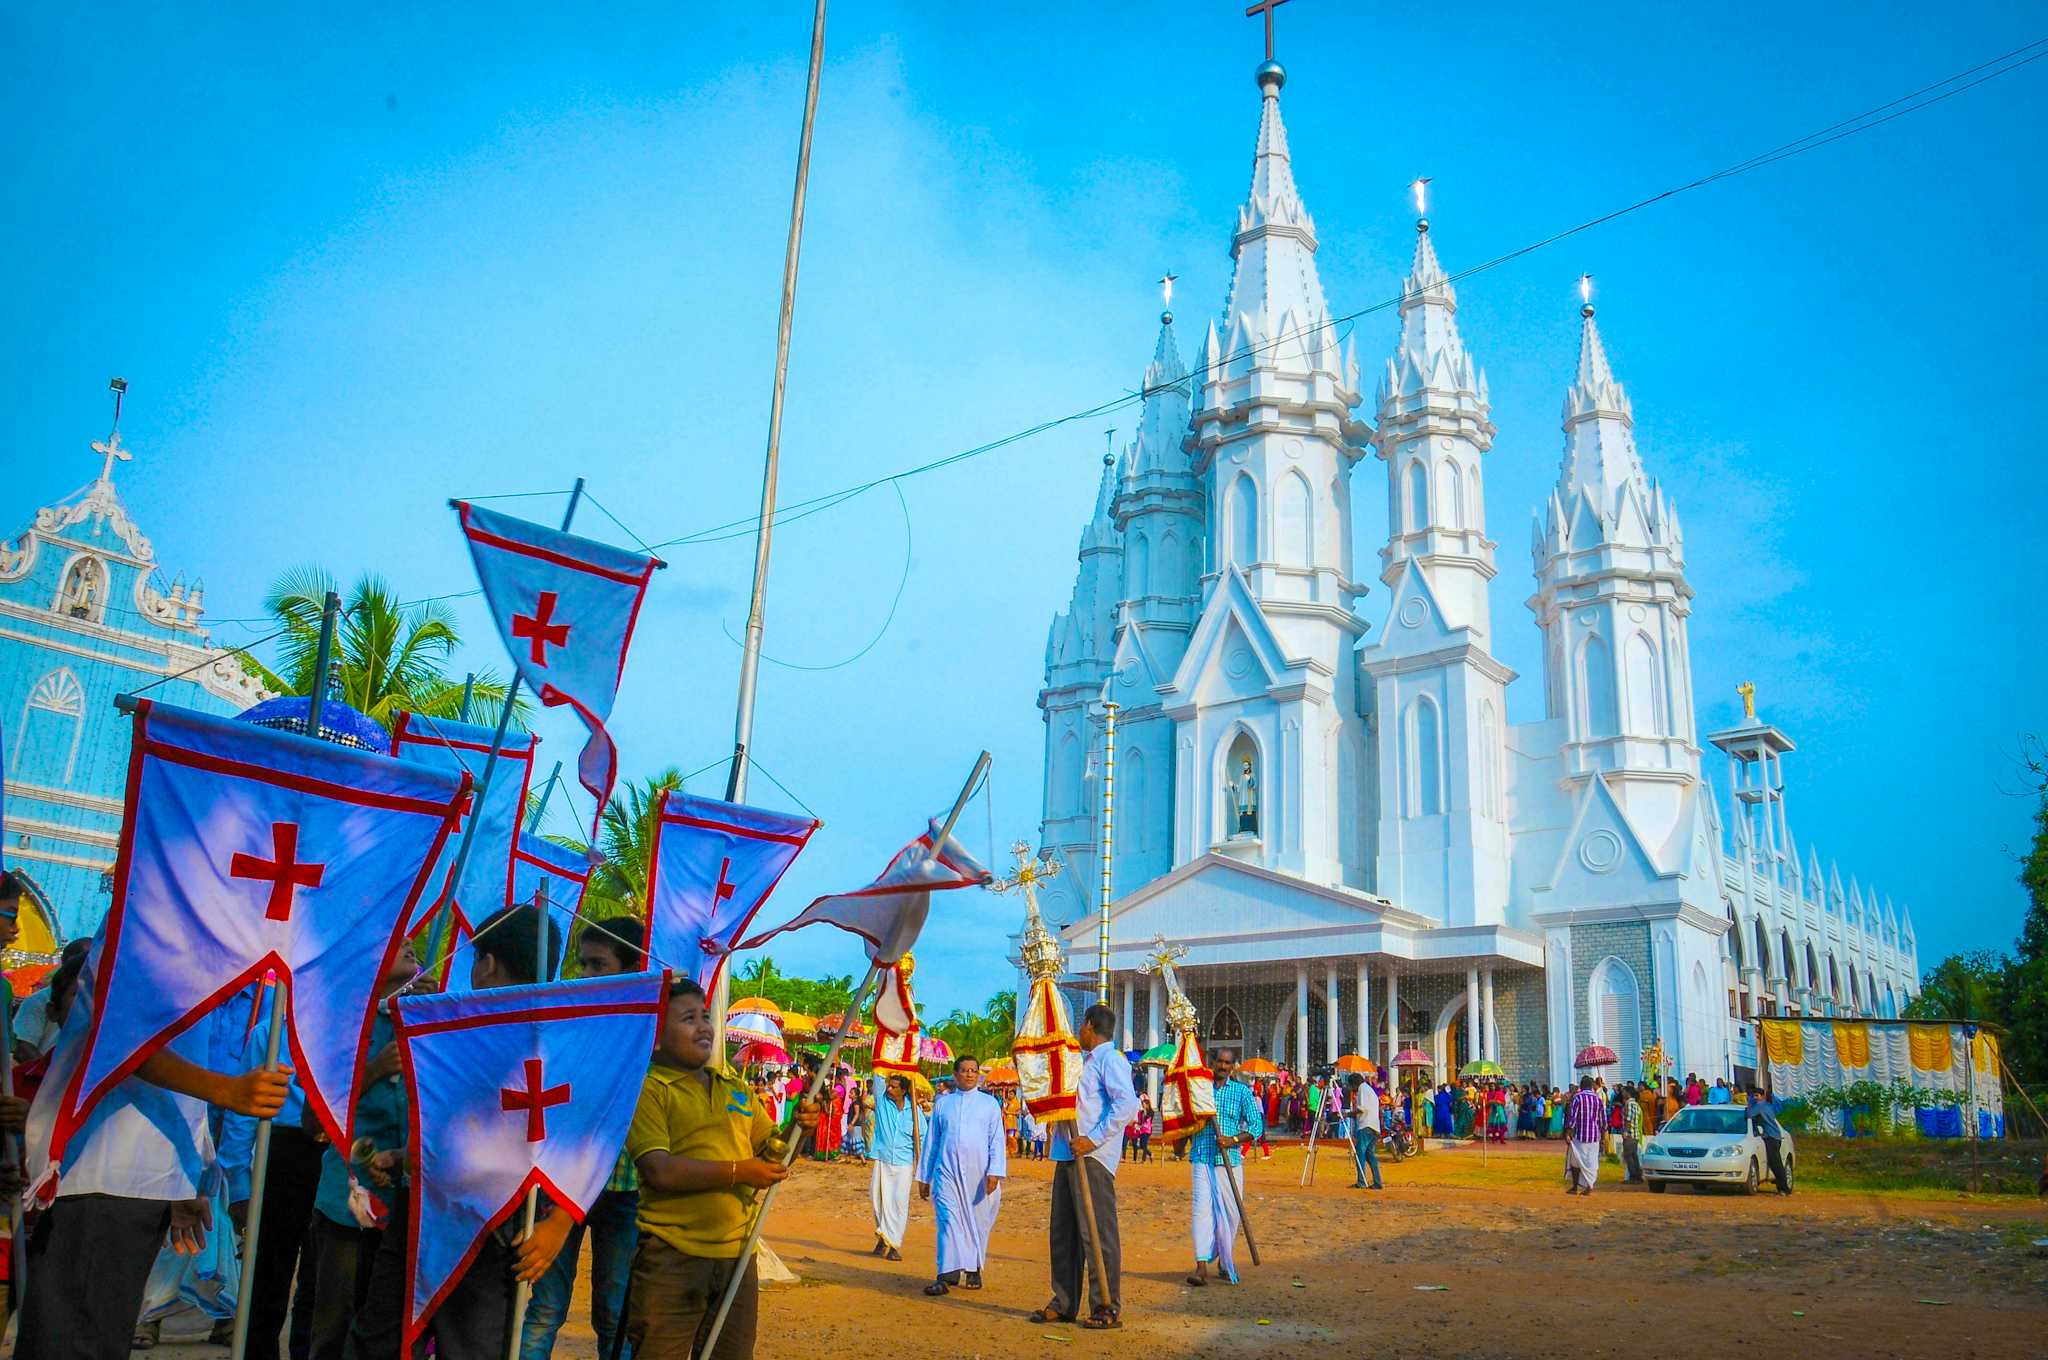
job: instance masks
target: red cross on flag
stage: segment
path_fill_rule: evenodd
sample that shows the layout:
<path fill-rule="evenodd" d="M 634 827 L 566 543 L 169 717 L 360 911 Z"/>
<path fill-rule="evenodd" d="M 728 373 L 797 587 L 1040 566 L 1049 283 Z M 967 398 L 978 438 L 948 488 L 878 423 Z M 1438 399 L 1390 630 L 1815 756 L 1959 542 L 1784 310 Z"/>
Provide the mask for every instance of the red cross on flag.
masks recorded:
<path fill-rule="evenodd" d="M 403 931 L 469 795 L 468 779 L 310 738 L 142 701 L 135 710 L 123 827 L 117 851 L 112 905 L 95 941 L 92 969 L 102 995 L 119 1002 L 98 1008 L 55 1115 L 48 1155 L 53 1166 L 97 1102 L 157 1050 L 272 970 L 290 981 L 288 1015 L 291 1059 L 310 1107 L 337 1145 L 346 1147 L 376 985 L 403 942 Z"/>
<path fill-rule="evenodd" d="M 579 1221 L 608 1181 L 626 1137 L 654 1045 L 668 980 L 664 973 L 639 973 L 460 993 L 400 997 L 396 1021 L 414 1133 L 409 1153 L 411 1205 L 405 1351 L 410 1355 L 433 1312 L 473 1260 L 485 1236 L 519 1210 L 531 1185 Z"/>
<path fill-rule="evenodd" d="M 594 796 L 600 818 L 616 779 L 616 752 L 605 726 L 613 706 L 636 621 L 652 572 L 666 564 L 657 559 L 455 500 L 490 614 L 496 621 L 518 673 L 547 707 L 567 705 L 577 713 L 591 734 L 578 762 L 579 780 Z"/>
<path fill-rule="evenodd" d="M 732 947 L 819 825 L 815 819 L 692 796 L 670 789 L 659 804 L 650 859 L 648 957 L 680 972 L 690 972 L 709 995 Z"/>

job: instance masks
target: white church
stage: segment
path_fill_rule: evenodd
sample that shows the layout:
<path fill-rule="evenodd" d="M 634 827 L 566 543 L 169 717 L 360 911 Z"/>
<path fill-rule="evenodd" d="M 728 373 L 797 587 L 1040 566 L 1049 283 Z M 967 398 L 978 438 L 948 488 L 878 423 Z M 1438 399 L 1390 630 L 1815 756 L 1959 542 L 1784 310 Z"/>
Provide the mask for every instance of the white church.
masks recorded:
<path fill-rule="evenodd" d="M 1630 403 L 1608 360 L 1589 304 L 1563 411 L 1563 453 L 1554 492 L 1534 511 L 1532 612 L 1543 637 L 1544 718 L 1508 723 L 1505 691 L 1518 677 L 1494 657 L 1496 543 L 1488 537 L 1482 473 L 1493 435 L 1486 380 L 1456 326 L 1456 301 L 1423 223 L 1371 409 L 1352 344 L 1341 345 L 1317 272 L 1315 223 L 1297 190 L 1279 101 L 1286 73 L 1267 61 L 1251 192 L 1237 214 L 1229 299 L 1185 369 L 1170 314 L 1163 317 L 1135 440 L 1106 461 L 1069 608 L 1052 620 L 1041 696 L 1047 746 L 1041 844 L 1065 865 L 1041 899 L 1067 950 L 1072 987 L 1093 1000 L 1102 899 L 1108 897 L 1111 986 L 1129 1048 L 1163 1042 L 1163 994 L 1143 965 L 1156 935 L 1188 950 L 1178 970 L 1209 1035 L 1302 1072 L 1351 1052 L 1385 1062 L 1398 1048 L 1422 1048 L 1444 1073 L 1485 1057 L 1514 1077 L 1564 1084 L 1583 1046 L 1611 1046 L 1632 1078 L 1653 1041 L 1676 1074 L 1749 1075 L 1758 1016 L 1896 1015 L 1919 986 L 1911 916 L 1795 847 L 1782 802 L 1788 735 L 1751 712 L 1740 727 L 1706 736 L 1727 758 L 1725 794 L 1703 772 L 1687 632 L 1696 593 L 1686 574 L 1682 523 L 1635 449 Z M 1359 612 L 1368 587 L 1353 577 L 1352 476 L 1369 457 L 1383 465 L 1391 535 L 1379 552 L 1385 607 Z M 1102 873 L 1105 784 L 1114 787 L 1109 889 Z M 1104 736 L 1114 704 L 1114 760 Z"/>

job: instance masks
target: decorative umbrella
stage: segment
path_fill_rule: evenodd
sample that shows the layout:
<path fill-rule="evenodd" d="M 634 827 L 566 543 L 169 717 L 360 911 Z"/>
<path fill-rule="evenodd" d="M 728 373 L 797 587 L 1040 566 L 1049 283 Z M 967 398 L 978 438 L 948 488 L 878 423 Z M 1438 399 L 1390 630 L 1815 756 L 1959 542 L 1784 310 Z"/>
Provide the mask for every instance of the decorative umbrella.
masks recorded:
<path fill-rule="evenodd" d="M 1174 1043 L 1165 1043 L 1145 1051 L 1138 1060 L 1141 1066 L 1165 1068 L 1170 1064 L 1175 1048 Z"/>
<path fill-rule="evenodd" d="M 759 1063 L 787 1066 L 790 1062 L 790 1056 L 786 1050 L 777 1044 L 763 1040 L 756 1040 L 741 1047 L 734 1055 L 734 1062 L 741 1066 Z"/>
<path fill-rule="evenodd" d="M 1377 1071 L 1376 1065 L 1361 1055 L 1353 1054 L 1346 1054 L 1339 1057 L 1334 1064 L 1335 1070 L 1346 1073 L 1370 1074 Z"/>
<path fill-rule="evenodd" d="M 783 1032 L 792 1037 L 800 1035 L 809 1036 L 817 1034 L 820 1030 L 821 1022 L 814 1018 L 795 1011 L 784 1011 L 781 1017 Z"/>
<path fill-rule="evenodd" d="M 783 1029 L 776 1019 L 765 1012 L 749 1011 L 728 1014 L 726 1031 L 729 1042 L 745 1043 L 759 1041 L 781 1045 L 783 1041 Z"/>
<path fill-rule="evenodd" d="M 728 1015 L 749 1012 L 762 1012 L 773 1016 L 780 1022 L 785 1014 L 777 1004 L 765 997 L 748 997 L 734 1000 L 728 1008 Z"/>
<path fill-rule="evenodd" d="M 1579 1069 L 1587 1069 L 1619 1065 L 1620 1059 L 1617 1053 L 1610 1047 L 1595 1044 L 1588 1046 L 1580 1051 L 1574 1061 L 1574 1068 Z"/>
<path fill-rule="evenodd" d="M 993 1087 L 1013 1087 L 1019 1084 L 1019 1074 L 1015 1068 L 1007 1063 L 998 1063 L 984 1070 L 982 1077 L 982 1085 Z"/>
<path fill-rule="evenodd" d="M 941 1039 L 923 1034 L 918 1041 L 918 1059 L 923 1062 L 948 1063 L 952 1061 L 954 1055 L 948 1044 Z"/>
<path fill-rule="evenodd" d="M 930 1097 L 934 1094 L 934 1089 L 930 1080 L 921 1073 L 913 1072 L 908 1075 L 914 1094 Z"/>
<path fill-rule="evenodd" d="M 329 697 L 323 702 L 319 738 L 333 743 L 380 753 L 389 749 L 390 736 L 379 724 L 337 698 Z M 236 721 L 273 729 L 305 734 L 310 713 L 310 700 L 302 696 L 285 696 L 262 702 L 236 715 Z"/>
<path fill-rule="evenodd" d="M 1237 1071 L 1245 1076 L 1273 1076 L 1278 1074 L 1279 1068 L 1272 1062 L 1262 1057 L 1254 1057 L 1239 1064 Z"/>
<path fill-rule="evenodd" d="M 845 1018 L 843 1013 L 834 1013 L 821 1018 L 816 1022 L 817 1032 L 827 1034 L 837 1033 L 840 1025 Z M 866 1034 L 856 1016 L 846 1031 L 847 1037 L 857 1037 Z"/>
<path fill-rule="evenodd" d="M 1405 1048 L 1396 1053 L 1392 1060 L 1391 1065 L 1396 1068 L 1409 1068 L 1430 1069 L 1434 1067 L 1433 1059 L 1421 1050 L 1414 1048 Z"/>
<path fill-rule="evenodd" d="M 1476 1059 L 1467 1063 L 1459 1071 L 1459 1075 L 1465 1077 L 1499 1077 L 1504 1075 L 1504 1070 L 1498 1063 L 1484 1059 Z"/>

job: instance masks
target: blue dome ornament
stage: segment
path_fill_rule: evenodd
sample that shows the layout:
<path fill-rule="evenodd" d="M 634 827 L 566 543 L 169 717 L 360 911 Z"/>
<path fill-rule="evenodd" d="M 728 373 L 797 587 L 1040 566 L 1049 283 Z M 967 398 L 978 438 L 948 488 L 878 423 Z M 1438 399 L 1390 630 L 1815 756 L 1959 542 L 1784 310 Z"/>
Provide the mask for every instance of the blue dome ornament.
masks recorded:
<path fill-rule="evenodd" d="M 381 726 L 357 710 L 330 696 L 322 703 L 319 738 L 336 744 L 379 753 L 389 751 L 389 736 Z M 263 727 L 302 734 L 306 733 L 310 699 L 305 696 L 285 696 L 261 702 L 237 715 L 236 720 Z"/>

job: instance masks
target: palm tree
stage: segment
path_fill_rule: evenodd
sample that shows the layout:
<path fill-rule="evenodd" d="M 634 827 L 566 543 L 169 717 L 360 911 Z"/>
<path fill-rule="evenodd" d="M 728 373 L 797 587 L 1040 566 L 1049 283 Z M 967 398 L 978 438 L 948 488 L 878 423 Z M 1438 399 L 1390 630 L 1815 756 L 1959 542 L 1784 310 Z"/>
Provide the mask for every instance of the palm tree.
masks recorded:
<path fill-rule="evenodd" d="M 637 916 L 644 916 L 656 817 L 664 792 L 681 787 L 684 778 L 678 768 L 671 767 L 654 776 L 622 786 L 607 803 L 600 822 L 598 844 L 604 861 L 594 869 L 585 896 L 585 915 L 593 915 L 590 906 L 600 904 Z M 587 848 L 579 843 L 567 842 L 580 851 Z"/>
<path fill-rule="evenodd" d="M 992 996 L 978 1015 L 957 1007 L 944 1018 L 927 1026 L 933 1036 L 946 1042 L 956 1056 L 972 1056 L 984 1061 L 1009 1054 L 1014 1037 L 1015 992 L 1003 991 Z"/>
<path fill-rule="evenodd" d="M 401 709 L 439 718 L 455 718 L 461 714 L 464 684 L 442 668 L 460 640 L 450 612 L 438 601 L 405 605 L 383 578 L 365 574 L 350 587 L 337 629 L 332 676 L 341 700 L 388 729 Z M 266 595 L 263 607 L 283 628 L 274 669 L 251 662 L 259 680 L 271 693 L 307 695 L 313 684 L 324 596 L 337 588 L 334 576 L 319 567 L 300 567 L 277 578 Z M 476 676 L 470 719 L 495 723 L 506 693 L 506 683 L 489 672 Z M 515 717 L 529 711 L 522 700 L 514 704 Z"/>

